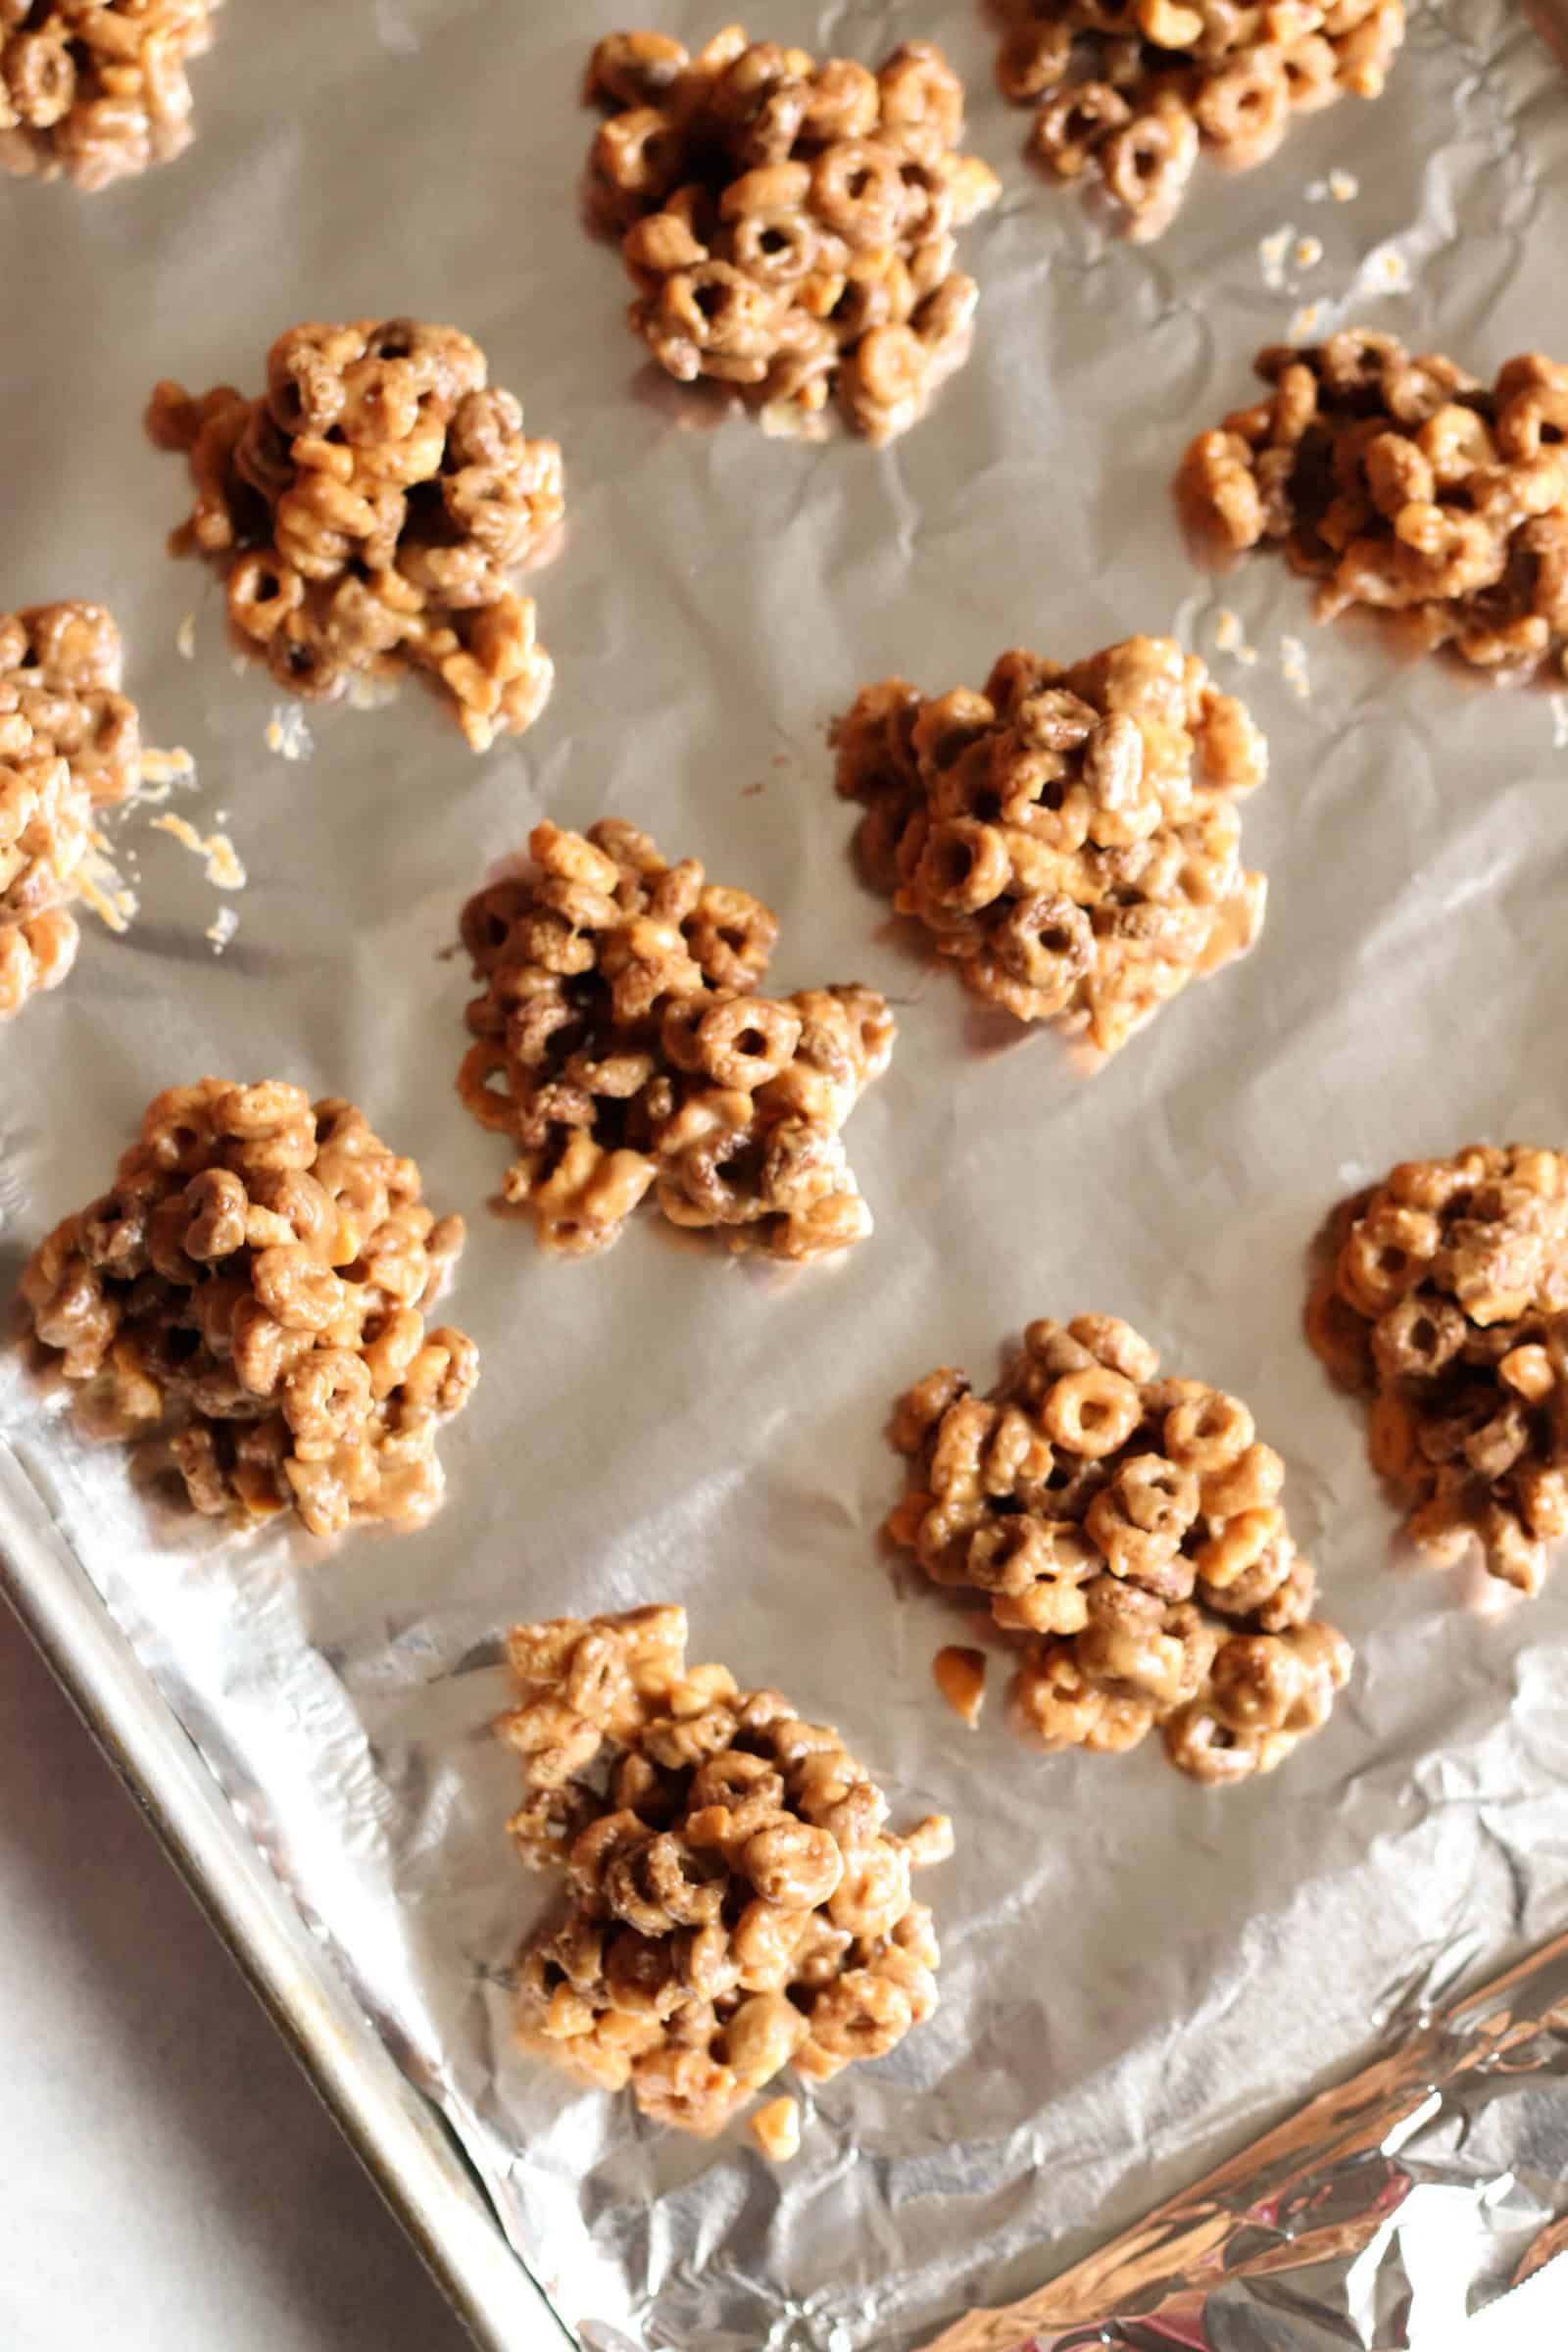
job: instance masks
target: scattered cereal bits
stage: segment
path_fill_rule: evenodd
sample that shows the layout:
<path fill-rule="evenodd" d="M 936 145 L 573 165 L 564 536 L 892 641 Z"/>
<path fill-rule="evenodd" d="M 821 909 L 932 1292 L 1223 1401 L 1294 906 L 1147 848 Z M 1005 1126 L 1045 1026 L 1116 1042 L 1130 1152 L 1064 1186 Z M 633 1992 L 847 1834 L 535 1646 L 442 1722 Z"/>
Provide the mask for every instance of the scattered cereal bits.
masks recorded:
<path fill-rule="evenodd" d="M 221 0 L 0 0 L 0 167 L 14 176 L 52 179 L 64 172 L 89 193 L 177 156 L 193 137 L 186 61 L 211 46 L 214 17 Z"/>
<path fill-rule="evenodd" d="M 1560 442 L 1568 423 L 1568 368 L 1533 353 L 1507 361 L 1490 390 L 1440 355 L 1412 357 L 1393 335 L 1348 328 L 1317 347 L 1266 347 L 1254 364 L 1269 389 L 1262 399 L 1193 440 L 1178 478 L 1178 493 L 1200 531 L 1227 550 L 1246 550 L 1266 540 L 1282 546 L 1292 568 L 1317 580 L 1315 617 L 1330 620 L 1357 604 L 1399 615 L 1402 627 L 1425 651 L 1448 646 L 1467 662 L 1504 676 L 1528 673 L 1568 645 L 1568 456 Z"/>
<path fill-rule="evenodd" d="M 586 93 L 609 113 L 590 154 L 590 209 L 599 226 L 618 236 L 637 295 L 628 321 L 668 374 L 687 384 L 702 376 L 740 387 L 768 415 L 816 416 L 835 393 L 850 425 L 875 443 L 904 432 L 923 412 L 936 385 L 967 358 L 978 290 L 954 268 L 955 232 L 997 200 L 1001 183 L 979 159 L 958 154 L 964 89 L 933 42 L 906 41 L 875 74 L 850 59 L 816 62 L 803 50 L 751 41 L 732 25 L 693 58 L 680 43 L 654 32 L 612 33 L 594 49 Z"/>
<path fill-rule="evenodd" d="M 367 1519 L 420 1523 L 439 1503 L 443 1483 L 433 1447 L 439 1423 L 464 1408 L 478 1377 L 473 1342 L 447 1326 L 427 1330 L 421 1310 L 436 1298 L 464 1243 L 462 1218 L 437 1219 L 422 1200 L 417 1167 L 380 1143 L 358 1108 L 274 1080 L 247 1086 L 210 1078 L 157 1096 L 107 1195 L 62 1223 L 39 1248 L 22 1277 L 22 1295 L 34 1337 L 76 1384 L 100 1436 L 160 1439 L 197 1511 L 250 1523 L 291 1507 L 314 1535 L 332 1535 Z"/>
<path fill-rule="evenodd" d="M 1063 182 L 1079 181 L 1093 169 L 1131 239 L 1145 242 L 1164 233 L 1184 199 L 1200 150 L 1231 172 L 1256 166 L 1276 151 L 1294 115 L 1316 111 L 1348 93 L 1367 99 L 1379 96 L 1405 30 L 1404 0 L 1274 0 L 1270 6 L 1231 0 L 1000 0 L 1007 26 L 996 72 L 1004 97 L 1037 108 L 1030 149 Z"/>
<path fill-rule="evenodd" d="M 706 2137 L 715 2133 L 787 2067 L 817 2082 L 890 2049 L 936 2009 L 939 1952 L 928 1910 L 910 1897 L 910 1874 L 952 1853 L 952 1824 L 932 1815 L 905 1838 L 886 1832 L 887 1799 L 830 1728 L 802 1722 L 777 1690 L 743 1691 L 722 1666 L 685 1667 L 686 1612 L 665 1604 L 589 1620 L 562 1619 L 514 1627 L 507 1647 L 521 1700 L 495 1728 L 521 1758 L 527 1796 L 510 1826 L 524 1862 L 565 1871 L 564 1906 L 520 1955 L 516 2037 L 522 2047 L 606 2089 L 627 2087 L 650 2119 Z M 760 2147 L 780 2161 L 800 2144 L 796 2101 L 776 2096 L 751 2122 Z"/>
<path fill-rule="evenodd" d="M 1404 1510 L 1406 1531 L 1434 1565 L 1448 1565 L 1478 1543 L 1490 1574 L 1529 1595 L 1539 1592 L 1551 1547 L 1568 1530 L 1568 1158 L 1552 1150 L 1471 1146 L 1450 1158 L 1402 1163 L 1378 1187 L 1344 1202 L 1328 1222 L 1304 1322 L 1308 1340 L 1340 1384 L 1371 1395 L 1368 1450 Z"/>
<path fill-rule="evenodd" d="M 908 1490 L 886 1523 L 890 1541 L 913 1553 L 935 1583 L 984 1592 L 1000 1627 L 1032 1638 L 1012 1691 L 1014 1722 L 1040 1746 L 1119 1753 L 1159 1725 L 1170 1761 L 1197 1779 L 1221 1785 L 1274 1769 L 1328 1714 L 1350 1670 L 1351 1649 L 1335 1628 L 1310 1618 L 1316 1579 L 1293 1543 L 1279 1499 L 1284 1474 L 1279 1454 L 1258 1440 L 1247 1406 L 1199 1381 L 1161 1376 L 1155 1349 L 1117 1318 L 1086 1314 L 1065 1325 L 1037 1321 L 988 1398 L 976 1398 L 961 1371 L 939 1367 L 897 1404 L 890 1435 L 910 1461 Z"/>
<path fill-rule="evenodd" d="M 458 1091 L 480 1123 L 506 1133 L 519 1152 L 505 1180 L 507 1200 L 527 1209 L 542 1249 L 578 1255 L 607 1249 L 650 1191 L 664 1217 L 682 1227 L 722 1230 L 730 1247 L 802 1261 L 834 1252 L 868 1235 L 872 1226 L 839 1135 L 861 1091 L 888 1066 L 895 1025 L 884 998 L 858 985 L 807 990 L 777 1000 L 757 994 L 778 931 L 773 913 L 746 892 L 710 883 L 695 858 L 668 865 L 648 836 L 620 820 L 603 819 L 582 836 L 543 822 L 530 835 L 531 870 L 481 890 L 463 912 L 463 936 L 484 988 L 466 1013 L 477 1040 L 463 1061 Z"/>
<path fill-rule="evenodd" d="M 962 687 L 929 701 L 900 678 L 867 687 L 836 728 L 839 792 L 865 805 L 858 841 L 865 877 L 925 927 L 939 954 L 956 961 L 965 986 L 1025 1021 L 1050 1020 L 1110 1054 L 1189 981 L 1250 948 L 1262 927 L 1265 880 L 1241 868 L 1238 801 L 1266 775 L 1267 744 L 1242 704 L 1213 687 L 1203 662 L 1169 639 L 1136 637 L 1068 668 L 1020 650 L 1001 656 L 982 694 Z"/>
<path fill-rule="evenodd" d="M 250 401 L 226 385 L 194 399 L 171 381 L 156 387 L 148 424 L 159 445 L 188 453 L 198 497 L 176 546 L 210 557 L 226 575 L 230 620 L 240 644 L 266 659 L 278 682 L 300 695 L 335 700 L 355 678 L 418 667 L 446 694 L 472 748 L 486 750 L 501 732 L 524 732 L 545 707 L 554 667 L 535 638 L 536 607 L 512 584 L 514 569 L 542 546 L 564 513 L 562 457 L 555 441 L 524 438 L 521 407 L 511 393 L 489 386 L 484 353 L 458 329 L 398 319 L 297 326 L 279 337 L 268 359 L 268 392 Z"/>
<path fill-rule="evenodd" d="M 80 936 L 68 905 L 76 895 L 92 839 L 94 810 L 122 800 L 140 780 L 142 754 L 137 710 L 122 692 L 122 649 L 116 622 L 103 608 L 78 602 L 64 602 L 0 615 L 0 1020 L 17 1012 L 31 996 L 59 985 L 74 965 Z"/>

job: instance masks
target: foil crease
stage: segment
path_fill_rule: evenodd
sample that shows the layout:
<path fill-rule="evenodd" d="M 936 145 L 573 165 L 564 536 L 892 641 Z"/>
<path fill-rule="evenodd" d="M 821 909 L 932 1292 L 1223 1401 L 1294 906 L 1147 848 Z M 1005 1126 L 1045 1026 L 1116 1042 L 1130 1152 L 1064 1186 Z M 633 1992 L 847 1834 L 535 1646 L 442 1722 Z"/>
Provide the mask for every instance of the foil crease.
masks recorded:
<path fill-rule="evenodd" d="M 574 104 L 589 41 L 638 10 L 585 0 L 277 0 L 231 16 L 196 77 L 197 141 L 181 164 L 102 198 L 20 188 L 5 205 L 7 535 L 0 603 L 90 595 L 117 611 L 149 740 L 190 748 L 198 779 L 168 806 L 233 842 L 249 884 L 220 899 L 198 860 L 133 811 L 110 842 L 141 911 L 0 1043 L 0 1276 L 103 1183 L 152 1093 L 208 1070 L 350 1094 L 472 1232 L 448 1310 L 483 1350 L 479 1395 L 443 1442 L 452 1499 L 427 1531 L 320 1546 L 281 1530 L 237 1546 L 152 1505 L 9 1360 L 0 1377 L 3 1436 L 258 1843 L 406 2070 L 450 2118 L 514 2243 L 586 2345 L 712 2352 L 904 2352 L 1063 2273 L 1348 2071 L 1565 1924 L 1568 1574 L 1527 1608 L 1399 1562 L 1353 1407 L 1331 1392 L 1298 1333 L 1307 1242 L 1330 1201 L 1398 1158 L 1485 1136 L 1560 1141 L 1565 1104 L 1552 1022 L 1568 982 L 1561 808 L 1568 703 L 1394 660 L 1375 629 L 1313 630 L 1302 584 L 1263 558 L 1219 580 L 1193 567 L 1167 491 L 1186 439 L 1245 398 L 1259 343 L 1367 318 L 1487 373 L 1516 349 L 1562 349 L 1560 285 L 1568 120 L 1560 58 L 1509 0 L 1426 0 L 1382 101 L 1308 119 L 1263 170 L 1230 181 L 1206 167 L 1162 241 L 1129 247 L 1022 160 L 1028 120 L 993 92 L 994 27 L 971 2 L 758 6 L 755 33 L 873 60 L 914 33 L 940 38 L 971 87 L 968 144 L 1003 172 L 1004 201 L 959 243 L 983 293 L 973 359 L 903 442 L 785 444 L 643 368 L 616 257 L 585 238 L 576 204 L 591 122 Z M 837 1724 L 908 1812 L 951 1810 L 960 1850 L 926 1886 L 946 1945 L 941 2012 L 883 2064 L 853 2069 L 809 2098 L 802 2156 L 775 2173 L 743 2138 L 695 2145 L 558 2080 L 509 2047 L 510 1964 L 550 1891 L 517 1870 L 503 1832 L 516 1774 L 487 1727 L 507 1699 L 498 1635 L 514 1617 L 669 1597 L 689 1606 L 694 1647 Z M 891 1397 L 939 1360 L 991 1379 L 999 1343 L 1034 1314 L 1125 1313 L 1166 1356 L 1244 1395 L 1288 1463 L 1291 1519 L 1360 1659 L 1332 1724 L 1271 1780 L 1206 1793 L 1158 1756 L 1036 1758 L 1013 1743 L 996 1696 L 978 1735 L 945 1712 L 928 1680 L 953 1605 L 885 1565 L 875 1532 L 901 1482 L 881 1433 Z M 896 1000 L 902 1041 L 845 1137 L 878 1229 L 840 1265 L 762 1271 L 642 1224 L 600 1263 L 550 1263 L 487 1209 L 504 1157 L 454 1096 L 468 976 L 451 953 L 462 901 L 544 814 L 572 825 L 612 811 L 768 899 L 781 915 L 780 987 L 858 977 Z M 855 879 L 823 732 L 863 681 L 901 670 L 928 691 L 978 680 L 1008 644 L 1073 659 L 1135 629 L 1181 632 L 1268 729 L 1274 774 L 1247 810 L 1244 856 L 1271 876 L 1269 926 L 1251 958 L 1190 992 L 1092 1079 L 1051 1039 L 982 1023 Z M 271 682 L 232 666 L 217 583 L 161 552 L 188 486 L 139 430 L 154 380 L 251 385 L 283 325 L 382 311 L 461 324 L 567 457 L 565 548 L 532 582 L 559 684 L 535 730 L 476 760 L 426 696 L 272 721 Z M 1564 2203 L 1552 1977 L 1515 2071 L 1452 2068 L 1442 2113 L 1383 2157 L 1328 2138 L 1311 2262 L 1263 2267 L 1310 2150 L 1236 2176 L 1208 2224 L 1160 2221 L 1119 2339 L 1120 2255 L 1076 2341 L 1390 2346 L 1488 2299 Z M 1358 2246 L 1384 2163 L 1397 2257 Z M 721 18 L 685 0 L 644 12 L 696 42 Z"/>

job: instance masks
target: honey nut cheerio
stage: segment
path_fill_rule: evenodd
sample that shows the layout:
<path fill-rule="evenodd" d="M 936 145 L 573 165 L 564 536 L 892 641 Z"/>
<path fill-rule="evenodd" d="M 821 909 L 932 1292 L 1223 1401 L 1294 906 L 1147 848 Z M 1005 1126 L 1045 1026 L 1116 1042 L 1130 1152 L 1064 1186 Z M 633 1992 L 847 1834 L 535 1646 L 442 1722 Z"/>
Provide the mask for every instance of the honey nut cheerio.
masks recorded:
<path fill-rule="evenodd" d="M 647 1194 L 676 1226 L 720 1230 L 731 1248 L 807 1260 L 844 1249 L 872 1230 L 839 1133 L 863 1089 L 884 1071 L 895 1028 L 886 1000 L 867 988 L 841 985 L 773 999 L 758 994 L 778 931 L 773 913 L 747 892 L 709 882 L 697 859 L 667 863 L 648 836 L 619 819 L 603 819 L 582 836 L 543 822 L 531 833 L 529 870 L 482 889 L 464 909 L 463 936 L 484 990 L 466 1008 L 476 1039 L 463 1061 L 458 1090 L 479 1122 L 508 1136 L 518 1152 L 504 1181 L 507 1201 L 527 1209 L 542 1249 L 578 1255 L 609 1248 Z"/>
<path fill-rule="evenodd" d="M 73 600 L 0 614 L 0 1021 L 19 1011 L 32 996 L 59 985 L 72 969 L 80 941 L 72 906 L 94 836 L 94 811 L 124 800 L 141 780 L 142 752 L 138 712 L 121 690 L 123 656 L 119 630 L 107 610 Z"/>
<path fill-rule="evenodd" d="M 464 1408 L 477 1379 L 477 1350 L 463 1333 L 423 1320 L 464 1244 L 462 1218 L 437 1219 L 423 1202 L 416 1164 L 390 1152 L 354 1105 L 274 1080 L 247 1086 L 210 1078 L 158 1095 L 143 1116 L 140 1140 L 122 1154 L 110 1191 L 55 1229 L 30 1259 L 20 1286 L 33 1338 L 81 1393 L 87 1422 L 103 1437 L 157 1440 L 198 1512 L 252 1523 L 291 1508 L 313 1535 L 333 1535 L 360 1521 L 421 1522 L 437 1506 L 444 1483 L 434 1449 L 439 1423 Z"/>
<path fill-rule="evenodd" d="M 1161 235 L 1183 202 L 1200 152 L 1230 171 L 1252 168 L 1274 153 L 1295 117 L 1317 111 L 1346 95 L 1378 97 L 1405 32 L 1405 0 L 1000 0 L 1006 28 L 996 71 L 1004 97 L 1037 108 L 1030 149 L 1064 184 L 1095 178 L 1117 210 L 1125 233 L 1140 242 Z"/>
<path fill-rule="evenodd" d="M 1162 1376 L 1154 1348 L 1114 1316 L 1033 1322 L 999 1385 L 982 1400 L 951 1366 L 932 1371 L 898 1402 L 890 1435 L 910 1463 L 907 1491 L 887 1521 L 887 1535 L 940 1585 L 985 1592 L 998 1626 L 1030 1639 L 1011 1695 L 1016 1726 L 1047 1750 L 1078 1745 L 1104 1753 L 1133 1747 L 1157 1724 L 1170 1761 L 1200 1781 L 1226 1786 L 1274 1768 L 1326 1720 L 1352 1665 L 1349 1645 L 1333 1627 L 1312 1617 L 1315 1574 L 1296 1548 L 1280 1502 L 1285 1468 L 1240 1400 L 1194 1379 Z"/>
<path fill-rule="evenodd" d="M 768 415 L 816 416 L 834 395 L 850 425 L 876 443 L 906 430 L 969 349 L 978 289 L 955 268 L 956 232 L 998 199 L 1001 184 L 981 160 L 956 152 L 965 104 L 962 85 L 933 42 L 905 41 L 875 73 L 848 58 L 818 62 L 802 49 L 750 40 L 732 24 L 693 56 L 677 41 L 653 31 L 612 33 L 594 49 L 587 95 L 608 112 L 590 155 L 590 210 L 597 225 L 618 237 L 637 295 L 628 321 L 665 371 L 682 383 L 702 377 L 739 387 Z"/>
<path fill-rule="evenodd" d="M 1178 479 L 1179 495 L 1203 533 L 1229 551 L 1280 544 L 1292 568 L 1318 581 L 1314 615 L 1331 620 L 1357 604 L 1397 615 L 1400 628 L 1424 651 L 1449 647 L 1466 662 L 1499 675 L 1529 672 L 1549 658 L 1562 665 L 1568 633 L 1568 368 L 1534 353 L 1511 358 L 1489 389 L 1442 355 L 1412 356 L 1395 337 L 1365 329 L 1347 329 L 1312 348 L 1267 347 L 1255 359 L 1265 394 L 1191 443 Z"/>
<path fill-rule="evenodd" d="M 490 386 L 484 353 L 458 329 L 396 319 L 294 326 L 270 351 L 266 394 L 248 400 L 226 384 L 194 398 L 171 381 L 156 386 L 147 418 L 159 446 L 187 452 L 198 496 L 174 548 L 211 558 L 226 575 L 229 616 L 237 638 L 290 691 L 325 700 L 341 695 L 352 676 L 420 669 L 447 698 L 474 750 L 532 725 L 550 695 L 554 666 L 536 640 L 536 606 L 514 585 L 514 568 L 539 552 L 564 513 L 560 446 L 524 436 L 521 407 L 512 393 Z"/>
<path fill-rule="evenodd" d="M 15 176 L 52 179 L 64 173 L 89 193 L 179 155 L 193 136 L 186 63 L 212 45 L 214 17 L 223 0 L 0 0 L 0 168 Z"/>
<path fill-rule="evenodd" d="M 1243 705 L 1213 687 L 1203 663 L 1168 638 L 1133 637 L 1070 667 L 1019 650 L 1001 656 L 982 693 L 961 687 L 929 701 L 899 677 L 865 688 L 835 729 L 839 792 L 865 805 L 857 842 L 865 878 L 925 928 L 939 954 L 956 961 L 965 986 L 1024 1021 L 1052 1020 L 1109 1054 L 1180 989 L 1252 946 L 1263 924 L 1266 882 L 1241 866 L 1239 800 L 1266 775 L 1267 744 Z"/>
<path fill-rule="evenodd" d="M 708 2137 L 788 2068 L 808 2081 L 825 2081 L 856 2060 L 881 2057 L 936 2009 L 939 1951 L 928 1908 L 910 1896 L 910 1874 L 952 1853 L 952 1823 L 936 1814 L 902 1836 L 887 1831 L 888 1799 L 829 1727 L 803 1722 L 776 1690 L 743 1690 L 723 1666 L 686 1667 L 686 1612 L 665 1604 L 586 1620 L 564 1618 L 514 1627 L 507 1645 L 521 1702 L 495 1727 L 522 1761 L 526 1800 L 509 1825 L 525 1864 L 564 1870 L 564 1903 L 520 1954 L 515 2034 L 521 2047 L 607 2090 L 627 2087 L 651 2120 Z M 760 2145 L 776 2160 L 795 2153 L 800 2122 L 792 2100 L 776 2097 L 753 2119 Z"/>
<path fill-rule="evenodd" d="M 1340 1204 L 1326 1227 L 1305 1319 L 1307 1337 L 1338 1382 L 1371 1396 L 1368 1451 L 1401 1505 L 1407 1534 L 1433 1565 L 1450 1565 L 1477 1544 L 1490 1575 L 1531 1596 L 1541 1589 L 1551 1547 L 1568 1532 L 1568 1156 L 1544 1148 L 1472 1146 L 1447 1158 L 1402 1162 L 1379 1185 Z"/>

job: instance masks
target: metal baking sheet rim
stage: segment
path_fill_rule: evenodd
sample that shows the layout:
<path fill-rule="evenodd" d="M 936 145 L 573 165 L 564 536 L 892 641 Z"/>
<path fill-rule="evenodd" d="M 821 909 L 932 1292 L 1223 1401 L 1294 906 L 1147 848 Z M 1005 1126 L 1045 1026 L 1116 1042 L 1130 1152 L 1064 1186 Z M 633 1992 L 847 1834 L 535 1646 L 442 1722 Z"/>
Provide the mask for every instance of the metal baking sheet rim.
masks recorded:
<path fill-rule="evenodd" d="M 59 1534 L 17 1456 L 0 1437 L 0 1591 L 157 1838 L 463 2324 L 485 2352 L 549 2352 L 571 2341 L 506 2235 L 480 2184 L 437 2113 L 401 2072 L 238 1826 L 220 1789 Z"/>

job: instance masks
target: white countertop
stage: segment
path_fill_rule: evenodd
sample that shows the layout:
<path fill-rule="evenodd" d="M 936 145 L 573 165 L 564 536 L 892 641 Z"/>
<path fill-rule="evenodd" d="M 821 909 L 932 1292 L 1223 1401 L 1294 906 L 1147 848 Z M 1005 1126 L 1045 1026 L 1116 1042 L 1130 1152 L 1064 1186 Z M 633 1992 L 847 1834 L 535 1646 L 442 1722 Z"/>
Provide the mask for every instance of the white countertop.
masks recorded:
<path fill-rule="evenodd" d="M 0 2152 L 0 2343 L 6 2352 L 79 2352 L 95 2343 L 145 2352 L 463 2352 L 468 2341 L 135 1810 L 10 1613 L 0 1606 L 0 2073 L 5 2089 Z"/>

